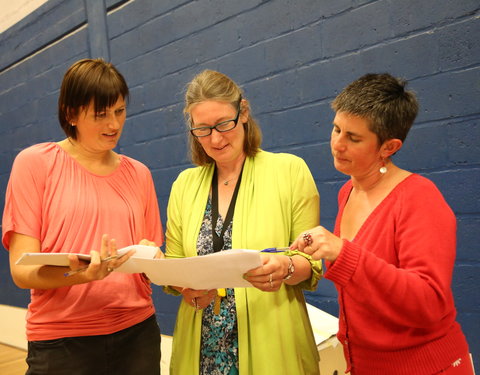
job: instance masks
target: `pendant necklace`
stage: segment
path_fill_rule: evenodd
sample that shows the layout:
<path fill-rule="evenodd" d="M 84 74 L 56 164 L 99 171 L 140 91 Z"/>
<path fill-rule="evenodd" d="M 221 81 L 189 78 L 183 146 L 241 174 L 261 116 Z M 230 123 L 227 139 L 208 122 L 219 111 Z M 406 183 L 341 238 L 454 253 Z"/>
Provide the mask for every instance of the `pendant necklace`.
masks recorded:
<path fill-rule="evenodd" d="M 238 177 L 234 177 L 228 180 L 225 180 L 223 183 L 224 185 L 228 185 L 229 182 L 237 178 Z"/>

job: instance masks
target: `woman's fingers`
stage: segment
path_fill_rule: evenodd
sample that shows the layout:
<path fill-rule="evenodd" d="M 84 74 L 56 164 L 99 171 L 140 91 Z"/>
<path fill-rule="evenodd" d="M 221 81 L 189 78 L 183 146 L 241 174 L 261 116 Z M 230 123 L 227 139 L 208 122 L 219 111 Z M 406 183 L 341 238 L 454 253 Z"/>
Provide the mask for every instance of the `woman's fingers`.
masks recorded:
<path fill-rule="evenodd" d="M 139 243 L 139 245 L 149 246 L 156 247 L 157 249 L 157 251 L 154 257 L 154 259 L 163 259 L 165 258 L 164 254 L 156 244 L 155 242 L 150 241 L 147 239 L 142 239 Z"/>
<path fill-rule="evenodd" d="M 282 286 L 284 273 L 281 257 L 285 256 L 276 254 L 270 255 L 266 255 L 262 254 L 262 261 L 263 265 L 254 269 L 248 271 L 243 277 L 255 287 L 263 291 L 276 291 Z"/>
<path fill-rule="evenodd" d="M 76 270 L 80 268 L 81 268 L 79 259 L 77 258 L 79 257 L 73 254 L 70 254 L 68 257 L 69 262 L 69 266 L 71 270 Z"/>
<path fill-rule="evenodd" d="M 207 307 L 215 297 L 217 294 L 217 289 L 207 290 L 198 290 L 187 288 L 183 288 L 181 292 L 186 303 L 193 307 L 197 309 L 203 309 Z"/>

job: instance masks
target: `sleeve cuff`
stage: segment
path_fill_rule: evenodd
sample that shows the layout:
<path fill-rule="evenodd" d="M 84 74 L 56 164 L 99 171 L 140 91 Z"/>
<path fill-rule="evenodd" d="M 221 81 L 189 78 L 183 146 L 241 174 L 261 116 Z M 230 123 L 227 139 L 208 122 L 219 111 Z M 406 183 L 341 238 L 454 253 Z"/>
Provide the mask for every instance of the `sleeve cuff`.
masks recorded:
<path fill-rule="evenodd" d="M 297 286 L 305 290 L 316 291 L 319 279 L 321 279 L 323 274 L 322 263 L 320 260 L 315 260 L 309 255 L 305 253 L 301 252 L 297 250 L 288 250 L 284 252 L 284 255 L 291 256 L 298 255 L 303 257 L 308 260 L 311 266 L 312 274 L 310 278 L 301 282 L 294 286 Z"/>
<path fill-rule="evenodd" d="M 343 287 L 346 286 L 353 276 L 358 265 L 361 253 L 360 247 L 353 243 L 344 239 L 342 249 L 339 255 L 335 261 L 329 265 L 327 270 L 325 274 L 325 278 L 330 280 L 336 284 Z"/>

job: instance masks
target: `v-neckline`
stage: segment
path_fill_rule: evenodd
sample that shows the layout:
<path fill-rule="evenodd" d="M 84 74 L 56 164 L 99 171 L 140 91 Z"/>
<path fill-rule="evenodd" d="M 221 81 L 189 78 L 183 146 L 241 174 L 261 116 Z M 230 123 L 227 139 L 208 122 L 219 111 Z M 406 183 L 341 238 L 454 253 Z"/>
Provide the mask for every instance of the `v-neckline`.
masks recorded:
<path fill-rule="evenodd" d="M 364 231 L 370 221 L 373 220 L 377 213 L 391 198 L 400 187 L 404 183 L 411 177 L 417 174 L 411 173 L 398 183 L 381 201 L 372 211 L 367 217 L 353 237 L 348 241 L 354 242 Z M 344 210 L 348 202 L 353 189 L 353 185 L 350 180 L 350 189 L 347 197 L 339 209 L 339 219 L 337 225 L 338 234 L 339 234 L 341 238 L 341 224 L 343 217 Z"/>

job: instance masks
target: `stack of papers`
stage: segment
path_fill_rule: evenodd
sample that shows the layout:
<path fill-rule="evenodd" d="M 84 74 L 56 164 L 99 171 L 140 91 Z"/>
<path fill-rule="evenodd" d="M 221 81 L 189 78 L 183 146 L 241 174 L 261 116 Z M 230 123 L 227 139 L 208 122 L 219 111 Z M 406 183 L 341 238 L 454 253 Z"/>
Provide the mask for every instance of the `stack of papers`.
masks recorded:
<path fill-rule="evenodd" d="M 114 272 L 135 273 L 145 273 L 152 282 L 158 285 L 169 285 L 197 289 L 209 289 L 243 287 L 253 287 L 250 283 L 243 278 L 244 273 L 261 265 L 260 253 L 256 250 L 237 249 L 227 250 L 203 256 L 174 259 L 153 259 L 157 250 L 154 246 L 133 245 L 118 250 L 118 254 L 123 254 L 132 249 L 136 250 L 135 254 Z M 16 263 L 22 265 L 42 265 L 69 266 L 68 256 L 73 253 L 24 253 Z M 81 254 L 76 254 L 81 260 L 90 261 L 90 255 Z"/>

